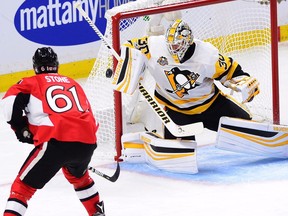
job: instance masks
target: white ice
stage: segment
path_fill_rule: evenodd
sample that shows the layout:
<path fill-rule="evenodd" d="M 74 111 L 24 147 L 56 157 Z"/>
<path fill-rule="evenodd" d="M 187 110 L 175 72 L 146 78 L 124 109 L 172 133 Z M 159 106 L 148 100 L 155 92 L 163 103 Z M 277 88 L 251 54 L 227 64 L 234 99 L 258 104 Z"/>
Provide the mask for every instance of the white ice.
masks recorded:
<path fill-rule="evenodd" d="M 101 196 L 105 203 L 106 216 L 193 216 L 288 216 L 288 160 L 282 159 L 271 159 L 239 154 L 218 150 L 211 145 L 206 145 L 199 148 L 198 159 L 199 173 L 195 175 L 174 174 L 156 170 L 146 165 L 140 164 L 121 164 L 121 173 L 117 182 L 113 183 L 92 173 L 91 175 L 95 181 Z M 31 216 L 83 216 L 87 214 L 79 201 L 72 187 L 65 179 L 60 171 L 42 190 L 38 190 L 30 202 L 26 215 Z M 31 150 L 32 146 L 17 142 L 14 134 L 1 117 L 0 122 L 0 162 L 1 166 L 0 183 L 0 213 L 4 211 L 11 184 L 22 164 Z M 280 44 L 280 65 L 282 90 L 287 92 L 288 72 L 288 44 Z M 107 161 L 100 160 L 94 157 L 91 164 L 104 173 L 112 175 L 115 169 L 115 164 L 112 159 Z M 198 139 L 203 143 L 211 143 L 216 134 L 207 132 Z M 288 98 L 282 98 L 281 109 L 284 114 L 283 110 L 288 110 L 285 100 Z"/>

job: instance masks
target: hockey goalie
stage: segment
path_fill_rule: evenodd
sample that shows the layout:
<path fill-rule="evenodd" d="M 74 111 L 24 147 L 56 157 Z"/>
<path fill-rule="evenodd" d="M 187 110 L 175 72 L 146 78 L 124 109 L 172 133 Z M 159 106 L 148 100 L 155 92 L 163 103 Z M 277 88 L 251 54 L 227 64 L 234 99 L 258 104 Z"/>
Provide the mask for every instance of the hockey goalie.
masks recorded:
<path fill-rule="evenodd" d="M 147 35 L 140 38 L 132 38 L 121 45 L 121 57 L 116 69 L 113 81 L 114 88 L 118 91 L 128 94 L 133 94 L 143 79 L 145 73 L 149 72 L 156 82 L 155 87 L 154 97 L 165 109 L 170 118 L 178 125 L 184 125 L 202 122 L 205 128 L 217 132 L 217 138 L 216 147 L 232 151 L 285 158 L 288 156 L 287 149 L 287 133 L 280 128 L 274 127 L 251 121 L 252 115 L 244 104 L 251 102 L 260 92 L 259 83 L 256 78 L 249 74 L 253 72 L 246 72 L 236 60 L 231 57 L 221 54 L 218 49 L 211 44 L 194 38 L 193 31 L 187 23 L 181 19 L 181 14 L 172 12 L 164 15 L 156 15 L 151 19 L 147 31 Z M 198 172 L 196 155 L 197 141 L 194 134 L 184 137 L 176 137 L 165 126 L 162 133 L 158 131 L 150 132 L 127 133 L 122 136 L 123 156 L 125 161 L 146 162 L 160 169 L 173 172 L 194 174 Z M 242 95 L 242 101 L 237 101 L 229 95 L 224 93 L 215 84 L 216 80 L 224 86 Z M 161 23 L 163 16 L 172 24 L 165 30 Z"/>

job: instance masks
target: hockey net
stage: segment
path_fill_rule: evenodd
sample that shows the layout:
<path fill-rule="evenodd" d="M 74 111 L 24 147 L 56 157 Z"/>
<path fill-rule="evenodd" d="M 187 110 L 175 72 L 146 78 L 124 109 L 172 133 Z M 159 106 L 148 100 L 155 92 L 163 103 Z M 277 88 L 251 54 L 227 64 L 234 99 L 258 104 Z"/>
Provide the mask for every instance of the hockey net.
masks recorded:
<path fill-rule="evenodd" d="M 209 41 L 219 49 L 220 53 L 233 57 L 242 67 L 246 71 L 259 80 L 261 92 L 248 106 L 255 118 L 271 122 L 273 121 L 273 109 L 275 109 L 272 99 L 273 78 L 272 73 L 271 46 L 271 31 L 278 31 L 271 27 L 271 21 L 270 4 L 265 5 L 253 0 L 238 1 L 218 0 L 205 0 L 185 1 L 177 0 L 169 4 L 161 1 L 156 2 L 151 0 L 139 0 L 135 2 L 130 2 L 111 9 L 106 12 L 107 25 L 105 36 L 117 52 L 121 44 L 127 40 L 136 37 L 141 37 L 146 35 L 146 27 L 152 15 L 172 11 L 180 10 L 182 15 L 182 19 L 188 23 L 193 31 L 194 37 L 202 40 Z M 144 126 L 149 128 L 148 124 L 156 126 L 162 124 L 155 118 L 152 119 L 153 114 L 149 111 L 149 107 L 145 105 L 145 100 L 136 92 L 133 96 L 121 94 L 113 91 L 111 84 L 111 78 L 106 78 L 106 70 L 109 68 L 115 68 L 116 62 L 107 47 L 102 43 L 93 68 L 87 80 L 85 87 L 87 94 L 90 99 L 96 119 L 100 124 L 98 135 L 98 147 L 103 149 L 104 158 L 107 154 L 117 154 L 118 158 L 121 154 L 121 143 L 120 145 L 121 134 L 138 130 L 144 130 Z M 144 84 L 152 94 L 155 85 L 154 81 L 147 72 Z M 171 23 L 163 17 L 162 22 L 165 28 Z"/>

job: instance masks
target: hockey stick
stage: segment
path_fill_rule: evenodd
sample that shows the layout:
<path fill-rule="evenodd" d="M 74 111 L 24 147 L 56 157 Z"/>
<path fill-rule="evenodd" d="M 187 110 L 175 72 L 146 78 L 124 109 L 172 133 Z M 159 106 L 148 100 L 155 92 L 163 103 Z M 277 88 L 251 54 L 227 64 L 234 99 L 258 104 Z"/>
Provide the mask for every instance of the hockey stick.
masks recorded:
<path fill-rule="evenodd" d="M 118 181 L 117 180 L 120 174 L 120 166 L 118 162 L 117 163 L 117 167 L 115 173 L 111 176 L 109 176 L 95 169 L 94 167 L 88 166 L 88 170 L 89 170 L 94 173 L 112 182 Z"/>
<path fill-rule="evenodd" d="M 175 124 L 172 120 L 166 113 L 165 111 L 154 98 L 150 96 L 150 95 L 143 85 L 139 82 L 139 89 L 141 93 L 147 101 L 150 106 L 163 123 L 172 134 L 176 137 L 183 137 L 190 136 L 202 133 L 203 129 L 203 123 L 199 122 L 187 125 L 180 126 Z M 80 13 L 88 23 L 103 42 L 106 46 L 111 52 L 114 57 L 119 61 L 120 57 L 116 51 L 115 51 L 107 40 L 104 36 L 89 17 L 87 13 L 82 9 L 81 5 L 81 1 L 77 1 L 74 5 L 79 11 Z"/>

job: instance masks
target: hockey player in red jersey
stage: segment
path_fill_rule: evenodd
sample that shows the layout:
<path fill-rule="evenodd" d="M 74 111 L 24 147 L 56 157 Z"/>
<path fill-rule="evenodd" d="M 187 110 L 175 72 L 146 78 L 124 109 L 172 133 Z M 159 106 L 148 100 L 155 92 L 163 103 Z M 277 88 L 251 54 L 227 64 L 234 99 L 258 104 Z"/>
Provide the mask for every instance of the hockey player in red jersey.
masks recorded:
<path fill-rule="evenodd" d="M 87 211 L 89 216 L 105 216 L 103 201 L 100 201 L 99 194 L 94 184 L 93 180 L 89 175 L 87 168 L 97 144 L 96 132 L 99 127 L 94 117 L 88 100 L 81 86 L 71 78 L 58 74 L 58 70 L 59 64 L 57 54 L 49 47 L 44 47 L 36 50 L 33 59 L 33 67 L 36 75 L 22 79 L 8 90 L 2 99 L 1 104 L 7 122 L 15 132 L 17 139 L 21 142 L 34 144 L 34 148 L 24 163 L 19 172 L 11 187 L 11 192 L 5 209 L 4 216 L 20 215 L 24 215 L 28 205 L 27 203 L 37 190 L 43 188 L 48 181 L 61 169 L 65 177 L 74 187 L 76 193 Z"/>

